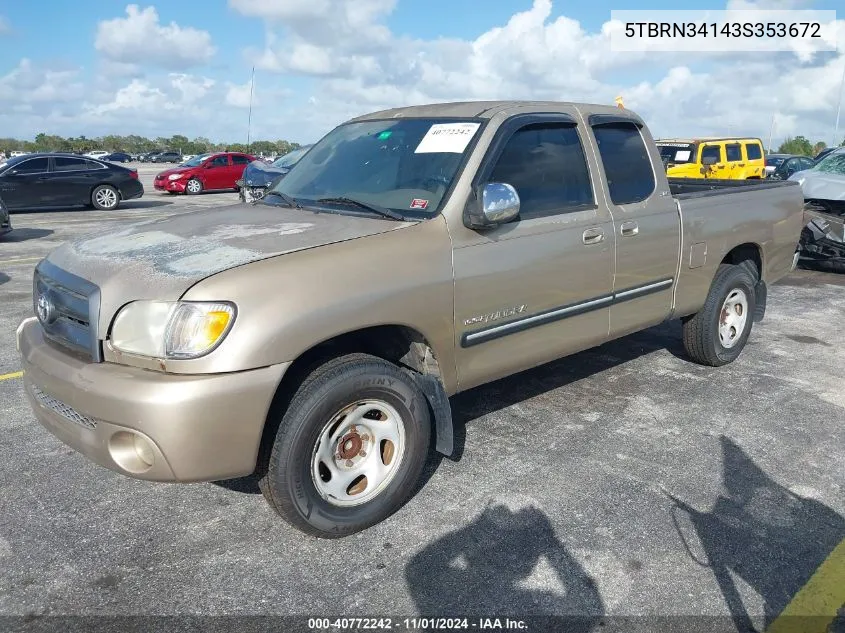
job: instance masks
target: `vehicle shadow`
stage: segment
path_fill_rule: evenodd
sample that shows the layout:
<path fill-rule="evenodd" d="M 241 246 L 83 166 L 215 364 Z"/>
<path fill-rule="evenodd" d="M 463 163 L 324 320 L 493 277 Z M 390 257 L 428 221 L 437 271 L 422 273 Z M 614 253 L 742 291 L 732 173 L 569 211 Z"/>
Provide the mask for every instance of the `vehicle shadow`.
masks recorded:
<path fill-rule="evenodd" d="M 8 282 L 11 278 L 7 275 L 4 273 L 0 272 L 0 285 L 2 285 Z"/>
<path fill-rule="evenodd" d="M 419 614 L 424 617 L 497 617 L 556 616 L 556 621 L 532 618 L 530 631 L 551 631 L 584 632 L 593 630 L 604 614 L 604 605 L 595 582 L 556 536 L 552 525 L 545 513 L 533 506 L 514 511 L 503 505 L 488 506 L 475 520 L 429 544 L 411 558 L 405 569 L 406 582 Z"/>
<path fill-rule="evenodd" d="M 680 321 L 673 320 L 581 352 L 461 393 L 451 398 L 453 418 L 455 449 L 451 459 L 458 462 L 463 454 L 466 437 L 466 426 L 474 420 L 494 412 L 507 408 L 561 387 L 613 368 L 659 350 L 666 350 L 676 357 L 688 360 L 681 338 Z"/>
<path fill-rule="evenodd" d="M 845 519 L 818 500 L 799 496 L 774 481 L 731 439 L 721 435 L 723 495 L 719 496 L 709 511 L 701 511 L 669 494 L 674 503 L 673 520 L 690 557 L 700 565 L 709 567 L 713 573 L 738 631 L 766 630 L 830 554 L 845 538 Z M 742 599 L 737 578 L 757 593 L 763 601 L 763 627 L 755 628 L 752 617 Z M 781 630 L 826 631 L 830 618 L 819 616 L 792 616 Z M 677 510 L 683 511 L 689 517 L 701 547 L 691 547 L 679 523 Z"/>
<path fill-rule="evenodd" d="M 29 240 L 42 238 L 50 235 L 55 232 L 51 229 L 19 228 L 17 228 L 3 238 L 3 241 L 8 242 L 21 242 Z"/>

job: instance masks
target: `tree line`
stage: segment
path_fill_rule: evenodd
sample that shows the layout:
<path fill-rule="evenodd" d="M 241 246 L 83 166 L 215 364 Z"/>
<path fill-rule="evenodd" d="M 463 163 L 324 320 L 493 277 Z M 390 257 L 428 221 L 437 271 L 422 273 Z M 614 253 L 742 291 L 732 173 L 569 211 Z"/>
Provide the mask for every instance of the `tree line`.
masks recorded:
<path fill-rule="evenodd" d="M 800 155 L 813 157 L 828 146 L 824 141 L 813 143 L 803 136 L 800 135 L 793 138 L 789 137 L 777 148 L 777 153 Z M 844 140 L 840 147 L 845 145 Z"/>
<path fill-rule="evenodd" d="M 87 152 L 97 150 L 113 152 L 119 151 L 134 154 L 158 150 L 166 150 L 179 151 L 183 154 L 198 154 L 223 150 L 269 154 L 283 154 L 298 148 L 299 144 L 284 140 L 271 141 L 267 140 L 259 140 L 251 142 L 248 147 L 246 143 L 215 143 L 203 136 L 192 139 L 182 135 L 175 135 L 168 138 L 160 137 L 153 139 L 137 135 L 122 136 L 118 135 L 109 135 L 93 138 L 83 136 L 69 137 L 39 133 L 33 141 L 10 138 L 0 138 L 0 152 L 20 151 L 31 152 Z"/>

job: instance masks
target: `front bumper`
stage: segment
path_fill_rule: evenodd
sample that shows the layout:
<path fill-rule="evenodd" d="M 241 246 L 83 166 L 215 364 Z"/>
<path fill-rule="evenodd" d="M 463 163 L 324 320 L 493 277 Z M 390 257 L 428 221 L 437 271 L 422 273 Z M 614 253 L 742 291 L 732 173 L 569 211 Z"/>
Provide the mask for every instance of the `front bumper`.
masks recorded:
<path fill-rule="evenodd" d="M 23 365 L 25 391 L 38 421 L 59 439 L 94 462 L 128 476 L 155 481 L 211 481 L 248 475 L 254 471 L 263 429 L 273 396 L 289 363 L 236 373 L 204 375 L 178 375 L 146 370 L 110 363 L 90 363 L 77 358 L 44 339 L 41 326 L 35 319 L 28 319 L 19 326 L 17 337 Z"/>
<path fill-rule="evenodd" d="M 182 178 L 184 179 L 174 180 L 163 179 L 154 181 L 154 188 L 159 191 L 167 191 L 183 193 L 185 190 L 185 184 L 189 178 Z"/>

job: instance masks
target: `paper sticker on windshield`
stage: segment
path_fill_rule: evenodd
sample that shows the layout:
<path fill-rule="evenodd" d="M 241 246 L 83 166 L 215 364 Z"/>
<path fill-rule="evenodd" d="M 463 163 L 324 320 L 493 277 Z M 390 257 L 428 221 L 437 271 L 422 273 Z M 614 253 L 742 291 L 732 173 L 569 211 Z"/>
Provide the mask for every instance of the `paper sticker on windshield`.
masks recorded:
<path fill-rule="evenodd" d="M 423 210 L 427 208 L 429 201 L 425 199 L 413 199 L 410 205 L 410 209 L 421 209 Z"/>
<path fill-rule="evenodd" d="M 414 153 L 463 153 L 480 125 L 479 123 L 463 122 L 465 123 L 449 123 L 432 125 L 417 147 Z"/>
<path fill-rule="evenodd" d="M 691 152 L 690 150 L 678 150 L 675 155 L 675 161 L 686 161 L 689 159 Z"/>

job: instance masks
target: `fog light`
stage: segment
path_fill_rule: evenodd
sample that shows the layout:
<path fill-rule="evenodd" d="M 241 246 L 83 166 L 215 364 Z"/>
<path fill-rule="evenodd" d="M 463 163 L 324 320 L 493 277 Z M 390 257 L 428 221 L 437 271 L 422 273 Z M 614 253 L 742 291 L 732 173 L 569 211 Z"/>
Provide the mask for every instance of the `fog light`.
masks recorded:
<path fill-rule="evenodd" d="M 155 450 L 151 442 L 141 435 L 133 432 L 125 431 L 120 431 L 111 436 L 108 447 L 111 457 L 120 468 L 131 473 L 138 474 L 148 471 L 153 465 L 155 461 Z"/>

